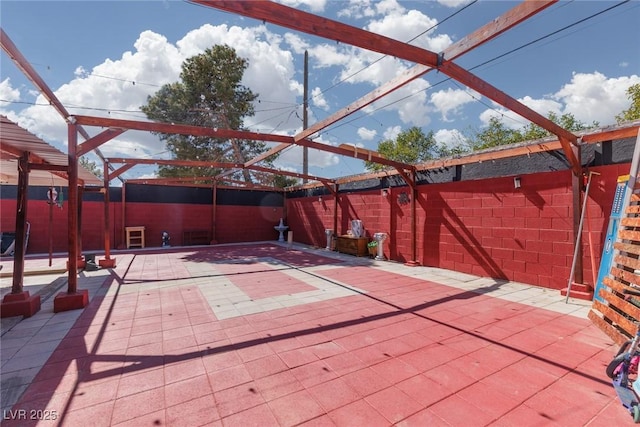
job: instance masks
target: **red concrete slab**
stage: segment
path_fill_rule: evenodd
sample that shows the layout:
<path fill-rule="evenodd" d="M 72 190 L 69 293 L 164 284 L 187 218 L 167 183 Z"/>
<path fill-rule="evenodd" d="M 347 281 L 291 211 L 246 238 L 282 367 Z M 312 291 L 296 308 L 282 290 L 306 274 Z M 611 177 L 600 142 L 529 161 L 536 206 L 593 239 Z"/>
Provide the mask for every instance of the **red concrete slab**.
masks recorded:
<path fill-rule="evenodd" d="M 12 410 L 59 410 L 66 426 L 83 419 L 109 420 L 109 425 L 272 425 L 405 426 L 474 425 L 629 425 L 633 422 L 617 400 L 603 370 L 611 355 L 611 345 L 589 321 L 461 290 L 418 278 L 361 266 L 340 267 L 328 257 L 287 250 L 275 245 L 244 245 L 232 247 L 136 256 L 124 281 L 127 291 L 94 297 Z M 368 293 L 218 320 L 201 289 L 187 281 L 172 283 L 163 279 L 157 288 L 130 280 L 151 277 L 189 278 L 189 269 L 179 263 L 211 263 L 213 269 L 225 264 L 241 273 L 243 261 L 268 257 L 298 266 L 327 266 L 313 274 L 365 289 Z M 280 287 L 281 272 L 268 270 L 233 276 L 239 288 L 255 292 L 283 292 L 292 282 Z M 251 279 L 252 273 L 260 275 L 260 290 Z M 22 425 L 16 420 L 6 420 L 3 425 Z"/>

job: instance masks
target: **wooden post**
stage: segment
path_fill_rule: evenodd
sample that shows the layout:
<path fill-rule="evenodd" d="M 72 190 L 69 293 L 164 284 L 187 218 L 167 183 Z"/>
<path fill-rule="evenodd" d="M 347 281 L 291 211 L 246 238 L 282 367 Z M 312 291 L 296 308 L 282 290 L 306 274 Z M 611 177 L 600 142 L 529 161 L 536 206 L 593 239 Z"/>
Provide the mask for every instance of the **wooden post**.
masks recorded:
<path fill-rule="evenodd" d="M 212 224 L 211 228 L 212 232 L 211 244 L 217 244 L 216 231 L 216 222 L 217 200 L 217 180 L 213 182 L 212 197 Z"/>
<path fill-rule="evenodd" d="M 417 244 L 416 221 L 416 199 L 417 195 L 416 180 L 416 172 L 415 169 L 411 171 L 410 179 L 411 179 L 410 187 L 411 191 L 410 210 L 411 208 L 411 260 L 404 265 L 411 266 L 418 266 L 419 264 L 416 259 L 417 255 Z"/>
<path fill-rule="evenodd" d="M 68 194 L 68 252 L 68 293 L 75 293 L 77 290 L 78 244 L 78 195 L 77 140 L 77 125 L 70 123 L 68 126 L 68 177 L 69 181 Z"/>
<path fill-rule="evenodd" d="M 572 181 L 573 231 L 573 235 L 574 241 L 577 246 L 575 253 L 575 268 L 573 281 L 576 283 L 583 283 L 583 252 L 580 228 L 580 222 L 582 207 L 582 193 L 584 189 L 584 180 L 582 174 L 578 175 L 572 172 Z M 581 146 L 573 146 L 573 150 L 574 154 L 577 159 L 581 158 Z"/>
<path fill-rule="evenodd" d="M 335 183 L 334 186 L 335 197 L 334 198 L 333 221 L 333 228 L 334 236 L 338 236 L 339 234 L 337 229 L 338 225 L 338 217 L 339 195 L 339 184 Z"/>
<path fill-rule="evenodd" d="M 73 120 L 68 125 L 68 179 L 69 183 L 68 218 L 68 283 L 67 292 L 60 292 L 54 299 L 54 305 L 53 309 L 54 313 L 71 310 L 85 308 L 89 299 L 87 290 L 78 290 L 77 286 L 78 282 L 79 249 L 79 229 L 80 231 L 79 212 L 80 208 L 79 201 L 77 139 L 77 126 Z"/>
<path fill-rule="evenodd" d="M 20 157 L 18 161 L 18 185 L 16 221 L 16 230 L 14 252 L 14 269 L 12 287 L 11 293 L 16 294 L 22 293 L 23 289 L 24 265 L 24 261 L 26 238 L 26 226 L 28 195 L 29 167 L 28 161 L 29 159 L 29 152 L 24 152 Z"/>

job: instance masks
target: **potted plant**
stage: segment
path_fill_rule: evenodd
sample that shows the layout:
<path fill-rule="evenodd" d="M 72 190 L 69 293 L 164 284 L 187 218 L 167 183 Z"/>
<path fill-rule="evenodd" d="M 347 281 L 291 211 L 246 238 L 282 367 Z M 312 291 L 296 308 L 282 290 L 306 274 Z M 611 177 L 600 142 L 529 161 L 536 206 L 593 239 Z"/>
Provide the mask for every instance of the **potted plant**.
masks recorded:
<path fill-rule="evenodd" d="M 370 256 L 375 257 L 377 252 L 377 250 L 378 242 L 374 240 L 375 241 L 372 241 L 367 244 L 368 252 Z"/>

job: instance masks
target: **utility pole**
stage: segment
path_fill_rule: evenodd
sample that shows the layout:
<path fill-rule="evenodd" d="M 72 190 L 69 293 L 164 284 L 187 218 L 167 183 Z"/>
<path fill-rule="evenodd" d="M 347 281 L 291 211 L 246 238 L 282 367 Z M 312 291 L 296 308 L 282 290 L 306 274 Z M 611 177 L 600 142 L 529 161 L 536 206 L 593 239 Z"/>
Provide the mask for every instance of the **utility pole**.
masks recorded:
<path fill-rule="evenodd" d="M 308 53 L 305 49 L 304 58 L 304 70 L 303 109 L 303 130 L 308 128 L 308 116 L 307 112 L 308 106 Z M 304 146 L 303 149 L 303 173 L 305 176 L 308 175 L 308 147 Z M 307 183 L 307 179 L 303 177 L 303 183 Z"/>

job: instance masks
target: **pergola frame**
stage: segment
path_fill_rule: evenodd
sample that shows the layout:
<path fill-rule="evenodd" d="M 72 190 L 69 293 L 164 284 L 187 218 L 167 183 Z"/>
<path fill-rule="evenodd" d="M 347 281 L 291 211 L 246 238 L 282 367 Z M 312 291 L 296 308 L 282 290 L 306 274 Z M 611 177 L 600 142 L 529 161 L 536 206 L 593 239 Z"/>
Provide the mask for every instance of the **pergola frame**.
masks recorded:
<path fill-rule="evenodd" d="M 559 0 L 526 0 L 443 51 L 437 53 L 354 27 L 269 1 L 223 0 L 190 0 L 190 2 L 241 15 L 409 61 L 417 64 L 404 73 L 328 117 L 310 126 L 294 136 L 266 134 L 228 129 L 212 129 L 193 126 L 102 118 L 78 115 L 72 117 L 42 79 L 0 28 L 0 44 L 20 69 L 44 95 L 68 124 L 69 225 L 69 294 L 77 294 L 77 263 L 80 258 L 78 236 L 72 231 L 79 227 L 78 173 L 78 157 L 94 150 L 104 162 L 104 186 L 107 190 L 110 180 L 120 176 L 136 164 L 177 164 L 227 169 L 213 178 L 214 190 L 233 170 L 246 169 L 319 181 L 335 196 L 334 229 L 337 221 L 338 187 L 345 179 L 331 179 L 262 167 L 258 163 L 290 146 L 295 145 L 384 165 L 395 170 L 411 188 L 412 244 L 411 263 L 416 264 L 416 247 L 415 202 L 417 194 L 416 181 L 417 166 L 389 160 L 375 151 L 342 145 L 337 147 L 312 141 L 309 137 L 368 105 L 430 71 L 435 69 L 489 98 L 557 136 L 558 140 L 538 145 L 541 151 L 562 149 L 574 177 L 574 224 L 580 215 L 580 204 L 582 168 L 579 159 L 580 142 L 578 137 L 453 62 L 459 56 L 492 39 Z M 278 144 L 266 152 L 243 163 L 201 162 L 180 163 L 169 160 L 106 158 L 99 152 L 99 147 L 129 129 L 154 132 L 273 142 Z M 517 149 L 478 154 L 478 158 L 500 158 L 520 155 L 521 151 Z M 426 169 L 456 164 L 456 159 L 444 159 L 420 167 Z M 97 126 L 107 128 L 92 138 L 82 126 Z M 105 228 L 105 253 L 109 261 L 109 233 Z M 108 225 L 108 195 L 105 199 L 105 214 Z M 78 143 L 78 133 L 84 137 L 85 143 Z M 122 163 L 118 169 L 114 168 L 114 163 Z M 205 177 L 197 180 L 212 179 Z"/>

